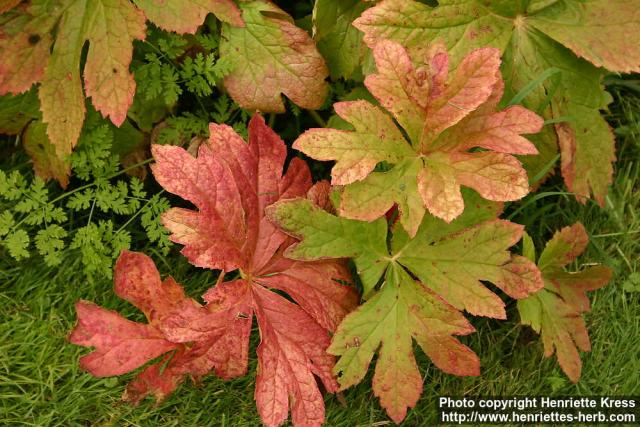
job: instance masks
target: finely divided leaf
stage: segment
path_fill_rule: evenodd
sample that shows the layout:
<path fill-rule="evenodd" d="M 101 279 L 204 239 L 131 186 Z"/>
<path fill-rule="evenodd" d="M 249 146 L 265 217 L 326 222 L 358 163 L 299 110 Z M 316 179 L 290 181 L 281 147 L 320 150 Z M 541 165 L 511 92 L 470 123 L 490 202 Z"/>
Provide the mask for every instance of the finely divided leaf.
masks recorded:
<path fill-rule="evenodd" d="M 557 232 L 547 244 L 538 261 L 538 265 L 544 278 L 544 288 L 525 299 L 517 301 L 522 324 L 530 325 L 535 331 L 541 334 L 545 356 L 549 357 L 555 353 L 562 369 L 573 382 L 579 381 L 582 365 L 578 350 L 589 351 L 591 347 L 585 323 L 581 315 L 591 309 L 586 292 L 596 290 L 604 286 L 611 279 L 611 270 L 603 266 L 589 267 L 578 272 L 567 272 L 562 268 L 576 259 L 585 249 L 588 243 L 588 236 L 582 224 L 576 223 Z"/>
<path fill-rule="evenodd" d="M 284 112 L 283 94 L 302 108 L 316 109 L 321 106 L 328 92 L 328 86 L 325 79 L 328 75 L 327 68 L 313 41 L 305 31 L 295 26 L 291 17 L 272 3 L 265 0 L 241 2 L 242 16 L 245 23 L 244 27 L 223 26 L 220 53 L 228 61 L 232 68 L 232 72 L 224 78 L 224 85 L 232 97 L 241 107 L 264 112 Z"/>
<path fill-rule="evenodd" d="M 382 215 L 396 203 L 399 207 L 402 225 L 414 236 L 427 208 L 432 214 L 449 222 L 461 214 L 464 208 L 460 187 L 465 186 L 475 189 L 486 199 L 498 201 L 516 200 L 526 195 L 529 189 L 526 173 L 513 154 L 535 154 L 538 150 L 520 134 L 536 133 L 542 126 L 542 118 L 519 105 L 497 112 L 497 105 L 502 95 L 503 86 L 499 71 L 499 52 L 494 49 L 477 49 L 464 58 L 456 70 L 449 75 L 447 53 L 436 46 L 422 57 L 412 59 L 401 45 L 390 41 L 381 41 L 373 50 L 378 72 L 365 78 L 365 86 L 403 127 L 409 137 L 409 142 L 386 113 L 366 101 L 341 102 L 335 105 L 337 114 L 352 125 L 355 130 L 313 129 L 306 132 L 294 142 L 294 147 L 318 160 L 337 160 L 332 172 L 332 184 L 346 185 L 341 197 L 340 214 L 350 218 L 371 221 Z M 392 163 L 393 167 L 388 172 L 372 172 L 380 162 Z M 470 152 L 475 148 L 482 148 L 487 151 Z"/>

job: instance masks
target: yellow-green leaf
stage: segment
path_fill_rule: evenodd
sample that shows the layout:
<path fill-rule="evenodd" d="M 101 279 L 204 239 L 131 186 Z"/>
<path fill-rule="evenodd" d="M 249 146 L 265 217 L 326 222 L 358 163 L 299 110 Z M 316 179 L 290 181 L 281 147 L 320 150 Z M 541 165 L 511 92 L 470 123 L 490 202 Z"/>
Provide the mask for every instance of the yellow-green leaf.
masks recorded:
<path fill-rule="evenodd" d="M 240 3 L 245 27 L 234 27 L 227 24 L 223 25 L 220 53 L 231 65 L 232 71 L 224 78 L 224 84 L 229 93 L 241 107 L 264 112 L 284 112 L 283 94 L 302 108 L 317 109 L 323 104 L 328 91 L 328 85 L 325 79 L 328 75 L 328 70 L 311 37 L 303 30 L 295 26 L 291 17 L 272 3 L 265 0 L 257 0 Z"/>

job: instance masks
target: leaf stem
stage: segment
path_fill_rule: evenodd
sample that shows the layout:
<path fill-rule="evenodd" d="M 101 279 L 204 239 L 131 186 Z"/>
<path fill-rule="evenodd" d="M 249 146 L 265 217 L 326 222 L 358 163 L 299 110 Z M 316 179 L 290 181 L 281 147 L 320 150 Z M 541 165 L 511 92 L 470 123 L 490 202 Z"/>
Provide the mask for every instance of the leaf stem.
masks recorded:
<path fill-rule="evenodd" d="M 121 231 L 130 224 L 133 220 L 139 216 L 142 212 L 151 202 L 153 198 L 154 197 L 150 197 L 143 206 L 124 223 L 116 232 L 117 233 Z M 155 194 L 159 196 L 165 192 L 165 190 L 163 189 L 157 193 Z"/>
<path fill-rule="evenodd" d="M 314 110 L 307 110 L 309 114 L 314 120 L 317 124 L 324 128 L 325 126 L 326 128 L 327 124 L 325 120 Z"/>

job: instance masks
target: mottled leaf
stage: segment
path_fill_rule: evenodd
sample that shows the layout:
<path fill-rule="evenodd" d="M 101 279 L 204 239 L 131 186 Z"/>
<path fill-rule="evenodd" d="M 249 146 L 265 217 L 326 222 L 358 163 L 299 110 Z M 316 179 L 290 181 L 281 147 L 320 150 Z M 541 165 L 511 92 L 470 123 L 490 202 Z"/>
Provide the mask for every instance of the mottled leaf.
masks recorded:
<path fill-rule="evenodd" d="M 311 37 L 303 30 L 295 26 L 291 17 L 272 3 L 264 0 L 240 3 L 245 27 L 223 26 L 220 53 L 231 65 L 232 71 L 224 78 L 224 84 L 229 93 L 241 107 L 264 112 L 284 112 L 283 94 L 302 108 L 316 109 L 321 106 L 328 92 L 328 86 L 325 79 L 328 75 L 328 70 Z"/>
<path fill-rule="evenodd" d="M 162 29 L 179 33 L 195 33 L 204 20 L 208 13 L 213 13 L 220 20 L 236 26 L 243 26 L 243 21 L 241 15 L 240 10 L 232 0 L 134 0 L 134 2 L 139 8 L 143 10 L 147 18 Z"/>
<path fill-rule="evenodd" d="M 575 260 L 585 250 L 588 243 L 588 236 L 582 224 L 576 223 L 557 232 L 547 244 L 538 261 L 538 265 L 544 278 L 544 288 L 527 298 L 518 301 L 518 308 L 522 323 L 530 326 L 541 335 L 545 356 L 549 357 L 555 353 L 562 369 L 573 382 L 579 381 L 582 365 L 578 350 L 591 351 L 590 341 L 582 313 L 589 311 L 590 305 L 586 292 L 598 289 L 607 284 L 611 277 L 611 270 L 603 266 L 588 267 L 578 272 L 566 272 L 563 267 Z"/>
<path fill-rule="evenodd" d="M 246 374 L 252 319 L 256 317 L 261 339 L 258 349 L 258 370 L 255 395 L 259 414 L 266 426 L 278 426 L 287 420 L 289 411 L 295 425 L 320 426 L 324 420 L 324 401 L 315 377 L 319 377 L 327 391 L 334 392 L 338 387 L 332 375 L 334 357 L 326 353 L 331 333 L 357 302 L 357 295 L 352 287 L 344 284 L 351 278 L 344 262 L 334 260 L 303 262 L 285 258 L 282 253 L 295 242 L 264 217 L 264 208 L 278 200 L 305 196 L 311 188 L 310 172 L 303 160 L 293 159 L 285 174 L 286 145 L 257 114 L 248 125 L 249 140 L 247 144 L 230 126 L 210 124 L 210 140 L 199 145 L 197 157 L 177 146 L 153 146 L 152 151 L 156 162 L 152 168 L 155 177 L 165 189 L 191 202 L 197 210 L 174 208 L 164 214 L 163 219 L 174 241 L 183 245 L 183 253 L 194 265 L 221 270 L 220 283 L 207 291 L 204 297 L 207 304 L 203 307 L 184 297 L 182 289 L 171 283 L 160 288 L 158 271 L 121 261 L 116 268 L 126 270 L 126 274 L 116 275 L 116 292 L 142 310 L 150 321 L 150 327 L 175 347 L 175 353 L 160 362 L 162 369 L 152 366 L 143 371 L 127 388 L 125 399 L 136 403 L 148 394 L 161 398 L 175 389 L 186 375 L 198 378 L 212 371 L 224 379 Z M 222 282 L 225 272 L 239 270 L 240 279 Z M 310 199 L 321 200 L 320 194 L 328 190 L 321 185 L 310 192 Z M 285 292 L 295 303 L 283 296 Z"/>
<path fill-rule="evenodd" d="M 640 46 L 637 42 L 637 34 L 640 30 L 640 11 L 634 1 L 628 0 L 604 0 L 575 1 L 565 0 L 560 1 L 542 10 L 531 18 L 530 24 L 534 27 L 570 49 L 578 56 L 584 58 L 595 65 L 613 71 L 627 73 L 640 71 Z"/>
<path fill-rule="evenodd" d="M 522 236 L 522 227 L 507 221 L 496 220 L 500 207 L 465 190 L 466 202 L 473 207 L 449 223 L 427 214 L 413 239 L 402 228 L 394 225 L 392 235 L 388 236 L 386 220 L 382 218 L 370 223 L 336 216 L 315 206 L 309 201 L 300 199 L 277 202 L 266 210 L 269 218 L 301 242 L 289 247 L 284 255 L 299 260 L 314 260 L 348 256 L 354 259 L 364 287 L 365 303 L 355 311 L 347 315 L 336 331 L 329 352 L 341 357 L 334 368 L 342 390 L 363 380 L 374 355 L 378 355 L 373 381 L 374 392 L 389 415 L 397 423 L 405 417 L 407 409 L 414 406 L 421 394 L 422 380 L 414 358 L 412 340 L 416 341 L 437 367 L 446 372 L 458 375 L 479 375 L 479 361 L 474 352 L 453 337 L 475 331 L 459 311 L 464 309 L 473 314 L 502 318 L 506 318 L 503 301 L 479 281 L 490 281 L 515 298 L 523 298 L 540 289 L 543 285 L 540 273 L 532 262 L 523 257 L 511 255 L 508 251 Z"/>
<path fill-rule="evenodd" d="M 47 133 L 60 161 L 71 152 L 77 141 L 85 118 L 85 96 L 90 98 L 94 107 L 117 126 L 122 124 L 132 103 L 135 90 L 135 81 L 129 70 L 134 40 L 144 40 L 146 31 L 145 14 L 128 0 L 35 0 L 31 2 L 24 2 L 0 16 L 0 55 L 3 59 L 0 64 L 0 94 L 25 92 L 35 83 L 40 82 L 39 95 L 43 121 L 47 124 Z M 243 25 L 239 9 L 232 0 L 194 0 L 189 2 L 148 0 L 135 0 L 136 4 L 146 12 L 148 18 L 161 27 L 173 31 L 194 33 L 208 12 L 213 12 L 221 19 L 234 25 Z M 86 61 L 83 53 L 87 42 Z M 81 61 L 84 65 L 81 77 Z"/>
<path fill-rule="evenodd" d="M 621 72 L 638 71 L 640 67 L 640 18 L 637 6 L 632 0 L 617 0 L 613 2 L 602 0 L 571 0 L 519 2 L 488 2 L 480 0 L 441 0 L 435 8 L 414 0 L 384 0 L 366 11 L 353 24 L 364 32 L 364 41 L 372 48 L 383 40 L 393 40 L 402 44 L 411 52 L 421 52 L 431 43 L 442 43 L 449 49 L 453 66 L 459 63 L 468 53 L 481 46 L 490 46 L 500 49 L 504 58 L 503 71 L 507 85 L 507 100 L 552 67 L 559 70 L 558 76 L 545 80 L 528 94 L 522 104 L 556 123 L 531 139 L 536 144 L 541 156 L 523 159 L 531 177 L 545 174 L 545 169 L 556 154 L 558 145 L 562 153 L 562 172 L 568 188 L 582 201 L 591 196 L 603 206 L 612 174 L 612 163 L 615 159 L 613 134 L 599 112 L 610 100 L 601 83 L 603 72 L 598 66 Z"/>
<path fill-rule="evenodd" d="M 87 301 L 77 302 L 78 323 L 68 339 L 78 345 L 95 347 L 95 351 L 79 359 L 81 366 L 95 376 L 105 376 L 120 375 L 135 369 L 149 361 L 171 350 L 184 351 L 184 345 L 169 341 L 160 329 L 166 316 L 172 311 L 199 306 L 196 302 L 187 298 L 181 288 L 170 277 L 163 282 L 152 260 L 144 255 L 138 253 L 123 251 L 115 265 L 114 280 L 116 293 L 122 298 L 130 302 L 144 312 L 149 323 L 145 324 L 129 321 L 113 311 L 107 310 Z"/>
<path fill-rule="evenodd" d="M 335 104 L 336 113 L 353 126 L 354 130 L 314 129 L 307 131 L 296 140 L 293 147 L 318 160 L 337 160 L 332 172 L 332 184 L 346 185 L 341 196 L 340 214 L 350 218 L 371 221 L 381 216 L 395 204 L 399 207 L 402 223 L 411 236 L 415 234 L 427 208 L 432 214 L 449 222 L 461 214 L 464 208 L 460 186 L 472 187 L 486 199 L 498 201 L 516 200 L 526 195 L 529 189 L 526 173 L 513 154 L 535 154 L 538 150 L 520 134 L 536 133 L 542 126 L 542 119 L 534 113 L 520 106 L 512 106 L 502 111 L 496 111 L 503 89 L 499 71 L 499 52 L 494 49 L 478 49 L 469 54 L 448 78 L 448 54 L 437 47 L 429 51 L 424 63 L 414 66 L 406 50 L 396 42 L 384 41 L 377 44 L 373 51 L 379 73 L 366 77 L 365 86 L 402 126 L 409 137 L 408 141 L 385 112 L 366 101 L 349 101 Z M 393 167 L 385 172 L 372 172 L 380 162 L 392 163 Z M 479 147 L 487 151 L 470 151 Z"/>

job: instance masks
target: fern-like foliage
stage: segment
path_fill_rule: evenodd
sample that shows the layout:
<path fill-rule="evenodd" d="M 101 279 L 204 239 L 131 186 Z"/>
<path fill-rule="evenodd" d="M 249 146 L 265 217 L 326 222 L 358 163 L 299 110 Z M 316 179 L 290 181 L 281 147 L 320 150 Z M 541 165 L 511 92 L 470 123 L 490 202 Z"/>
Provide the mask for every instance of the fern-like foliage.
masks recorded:
<path fill-rule="evenodd" d="M 96 115 L 88 119 L 77 149 L 69 158 L 76 180 L 74 188 L 61 193 L 54 184 L 48 185 L 41 179 L 16 170 L 8 173 L 0 169 L 0 246 L 17 262 L 35 255 L 41 256 L 46 265 L 53 267 L 60 264 L 66 256 L 79 256 L 85 273 L 88 277 L 101 276 L 111 277 L 112 264 L 121 251 L 130 247 L 132 242 L 132 230 L 143 228 L 147 240 L 154 242 L 162 253 L 168 253 L 171 245 L 166 232 L 159 221 L 160 216 L 169 206 L 168 200 L 158 193 L 149 197 L 143 183 L 138 178 L 126 178 L 126 171 L 135 167 L 121 169 L 119 155 L 114 154 L 112 129 Z"/>

